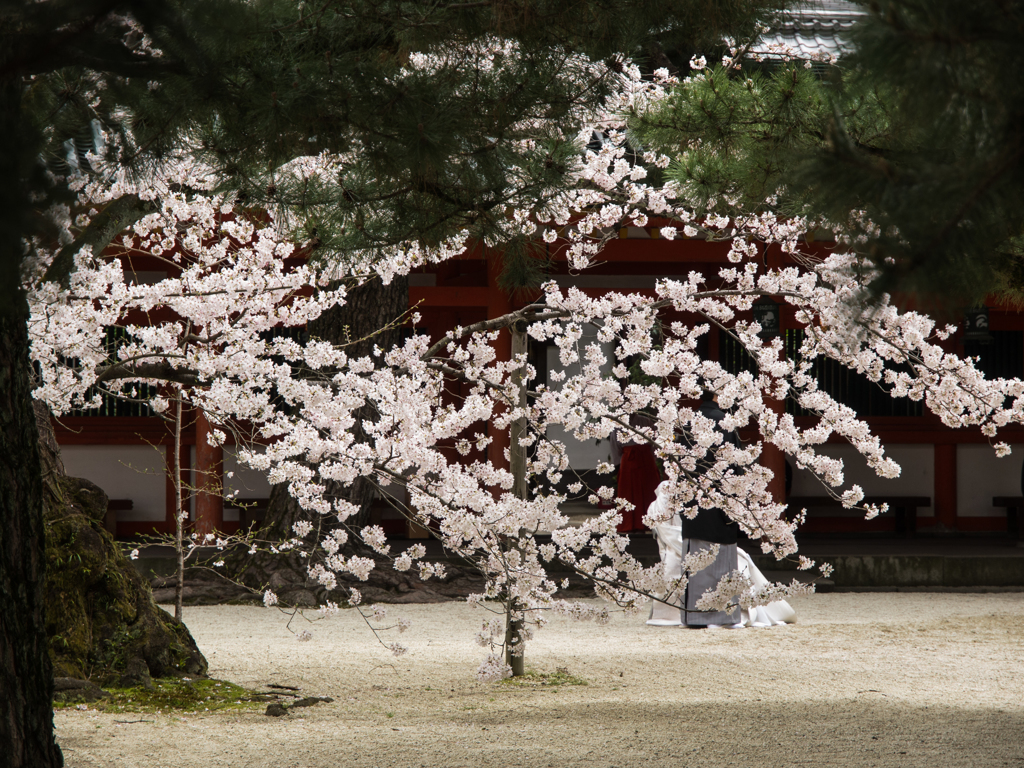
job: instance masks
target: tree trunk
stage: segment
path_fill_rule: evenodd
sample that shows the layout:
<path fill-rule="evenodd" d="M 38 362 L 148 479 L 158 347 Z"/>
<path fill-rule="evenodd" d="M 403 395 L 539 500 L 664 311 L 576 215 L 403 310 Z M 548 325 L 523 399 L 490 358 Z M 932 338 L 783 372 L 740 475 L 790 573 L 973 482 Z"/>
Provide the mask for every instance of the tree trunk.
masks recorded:
<path fill-rule="evenodd" d="M 87 679 L 98 684 L 128 687 L 148 684 L 151 678 L 177 675 L 206 676 L 208 665 L 187 628 L 156 605 L 151 590 L 103 525 L 109 503 L 105 492 L 88 480 L 66 477 L 47 407 L 37 400 L 34 404 L 42 479 L 46 569 L 44 584 L 45 629 L 54 676 Z M 58 698 L 75 698 L 73 692 L 58 694 Z"/>
<path fill-rule="evenodd" d="M 527 436 L 528 419 L 525 415 L 512 422 L 510 429 L 510 471 L 514 477 L 513 493 L 516 497 L 525 500 L 529 496 L 527 476 L 527 450 L 521 443 Z M 528 385 L 526 364 L 528 365 L 528 341 L 525 321 L 519 320 L 511 327 L 512 341 L 511 352 L 513 359 L 523 357 L 527 362 L 513 374 L 513 382 L 518 386 L 517 407 L 525 410 L 528 406 Z"/>
<path fill-rule="evenodd" d="M 382 350 L 382 355 L 400 341 L 401 334 L 398 325 L 379 332 L 400 318 L 408 309 L 408 278 L 396 276 L 387 287 L 375 278 L 351 291 L 348 295 L 346 304 L 331 309 L 309 325 L 308 331 L 311 338 L 316 337 L 345 347 L 348 357 L 355 358 L 372 355 L 375 345 Z M 297 521 L 308 518 L 308 513 L 301 510 L 284 485 L 277 485 L 272 490 L 264 526 L 264 535 L 283 538 L 293 536 L 292 525 Z M 349 521 L 349 525 L 360 528 L 368 522 L 370 505 L 376 488 L 371 480 L 361 477 L 348 487 L 332 484 L 328 485 L 328 494 L 342 498 L 360 507 L 360 513 Z M 363 420 L 376 421 L 377 415 L 371 407 L 364 407 L 357 412 L 356 432 L 357 440 L 366 437 L 360 425 Z"/>
<path fill-rule="evenodd" d="M 506 602 L 506 618 L 505 661 L 511 669 L 513 677 L 525 675 L 525 656 L 521 634 L 524 627 L 524 614 L 521 606 L 511 595 Z M 524 500 L 528 498 L 527 470 L 527 449 L 520 443 L 526 436 L 528 419 L 524 416 L 514 420 L 510 428 L 510 470 L 513 476 L 513 493 L 517 497 Z M 526 359 L 528 354 L 528 341 L 525 321 L 519 320 L 510 329 L 512 336 L 511 354 L 513 359 L 522 358 Z M 513 375 L 513 380 L 518 386 L 518 396 L 517 407 L 524 409 L 528 406 L 527 392 L 526 363 Z"/>
<path fill-rule="evenodd" d="M 181 464 L 182 441 L 181 439 L 183 408 L 180 388 L 178 388 L 174 404 L 175 411 L 174 428 L 174 444 L 173 481 L 175 505 L 174 511 L 175 521 L 174 543 L 176 559 L 175 578 L 174 619 L 181 624 L 183 620 L 184 565 L 184 530 L 185 520 L 183 512 Z"/>
<path fill-rule="evenodd" d="M 63 766 L 63 757 L 54 737 L 52 708 L 53 678 L 47 643 L 43 598 L 44 556 L 43 493 L 37 433 L 31 396 L 29 345 L 26 325 L 27 307 L 22 296 L 16 309 L 0 311 L 0 516 L 0 692 L 0 739 L 6 764 L 14 768 Z"/>
<path fill-rule="evenodd" d="M 124 687 L 148 686 L 152 678 L 183 676 L 205 677 L 209 666 L 184 624 L 179 622 L 155 603 L 151 589 L 103 526 L 108 500 L 104 491 L 87 480 L 63 477 L 55 485 L 62 498 L 56 503 L 46 505 L 46 555 L 45 606 L 47 639 L 55 677 L 87 679 L 97 684 Z M 56 697 L 65 700 L 74 699 L 73 693 L 57 693 Z"/>

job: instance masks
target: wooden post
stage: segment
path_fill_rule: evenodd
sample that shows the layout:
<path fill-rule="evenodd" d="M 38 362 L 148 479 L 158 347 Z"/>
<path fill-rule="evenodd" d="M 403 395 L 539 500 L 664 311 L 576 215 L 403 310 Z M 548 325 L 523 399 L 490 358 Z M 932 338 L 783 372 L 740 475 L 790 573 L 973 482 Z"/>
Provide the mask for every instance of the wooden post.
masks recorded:
<path fill-rule="evenodd" d="M 211 445 L 208 439 L 211 432 L 211 426 L 203 411 L 198 409 L 196 419 L 196 498 L 195 505 L 196 515 L 194 531 L 201 537 L 222 529 L 224 520 L 222 479 L 223 447 Z"/>

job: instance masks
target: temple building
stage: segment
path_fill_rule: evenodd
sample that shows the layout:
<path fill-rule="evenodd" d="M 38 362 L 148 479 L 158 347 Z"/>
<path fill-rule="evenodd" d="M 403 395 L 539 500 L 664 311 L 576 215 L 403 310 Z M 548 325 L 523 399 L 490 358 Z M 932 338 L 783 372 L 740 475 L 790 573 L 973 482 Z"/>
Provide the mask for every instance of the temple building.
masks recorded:
<path fill-rule="evenodd" d="M 820 386 L 864 418 L 903 471 L 898 479 L 877 478 L 850 445 L 831 441 L 825 450 L 845 461 L 847 484 L 861 484 L 870 500 L 888 501 L 891 512 L 866 522 L 861 513 L 836 506 L 810 474 L 787 465 L 777 449 L 767 448 L 762 460 L 776 472 L 773 494 L 796 510 L 807 507 L 810 515 L 801 530 L 804 534 L 860 535 L 1022 536 L 1024 426 L 1002 428 L 998 439 L 1014 446 L 1013 454 L 1000 460 L 979 429 L 949 429 L 917 402 L 891 399 L 879 386 L 831 361 L 818 361 L 814 367 Z M 110 526 L 121 538 L 173 529 L 174 492 L 166 467 L 174 466 L 173 445 L 165 423 L 142 405 L 107 400 L 95 411 L 61 418 L 57 431 L 68 473 L 93 479 L 111 498 Z M 701 272 L 712 285 L 726 259 L 727 245 L 698 239 L 664 240 L 655 227 L 624 227 L 598 256 L 598 264 L 581 274 L 569 270 L 560 240 L 547 246 L 553 281 L 596 295 L 612 290 L 653 294 L 655 280 Z M 450 329 L 503 314 L 531 300 L 530 294 L 511 297 L 497 285 L 502 266 L 501 252 L 479 246 L 459 257 L 409 276 L 409 304 L 422 314 L 421 331 L 436 339 Z M 199 493 L 188 502 L 198 531 L 233 530 L 258 518 L 271 490 L 263 476 L 239 467 L 230 447 L 210 448 L 205 438 L 209 426 L 201 414 L 193 414 L 185 434 L 181 460 L 186 483 L 197 488 L 222 484 L 225 491 L 238 491 L 239 504 L 225 508 L 219 494 Z M 842 55 L 846 47 L 843 37 L 863 10 L 843 0 L 813 0 L 786 11 L 749 53 L 763 61 Z M 961 323 L 962 330 L 944 344 L 948 350 L 977 357 L 986 375 L 1024 378 L 1024 313 L 990 301 L 988 306 L 965 316 L 962 308 L 944 321 Z M 731 337 L 712 328 L 700 353 L 734 372 L 752 363 Z M 584 476 L 612 456 L 609 442 L 581 443 L 564 434 L 552 434 L 567 443 L 572 467 Z M 802 331 L 790 307 L 781 301 L 776 308 L 787 355 L 797 354 Z M 531 343 L 528 354 L 543 384 L 558 359 L 553 348 Z M 135 259 L 135 280 L 154 281 L 165 276 L 163 263 Z M 382 507 L 377 516 L 391 534 L 409 533 L 397 513 Z M 488 458 L 502 464 L 508 435 L 494 435 Z M 768 266 L 785 266 L 787 258 L 774 246 L 763 253 Z M 512 343 L 506 330 L 497 341 L 499 358 L 510 359 Z M 785 403 L 798 425 L 812 425 L 814 417 Z M 806 247 L 826 253 L 833 243 L 810 240 Z M 672 318 L 696 324 L 699 317 Z"/>
<path fill-rule="evenodd" d="M 775 497 L 810 511 L 803 533 L 838 535 L 1021 535 L 1017 514 L 1024 457 L 1024 426 L 1002 428 L 998 439 L 1014 446 L 1013 454 L 1000 460 L 979 429 L 949 429 L 918 402 L 891 399 L 879 386 L 831 361 L 819 361 L 814 370 L 821 386 L 864 418 L 903 470 L 899 479 L 878 479 L 848 443 L 829 442 L 826 452 L 845 460 L 847 483 L 860 483 L 869 498 L 890 502 L 890 512 L 866 522 L 861 513 L 833 506 L 813 476 L 787 466 L 775 448 L 766 449 L 763 460 L 776 472 Z M 149 413 L 144 404 L 107 401 L 95 411 L 62 417 L 56 427 L 68 473 L 92 479 L 111 497 L 111 525 L 120 538 L 173 529 L 174 493 L 166 468 L 174 465 L 173 446 L 165 421 Z M 653 294 L 656 279 L 682 277 L 696 269 L 713 285 L 729 246 L 700 239 L 661 240 L 656 226 L 623 228 L 600 254 L 597 265 L 579 274 L 569 269 L 558 240 L 550 245 L 551 279 L 595 296 L 611 290 Z M 511 299 L 496 283 L 502 267 L 500 251 L 478 247 L 460 257 L 409 275 L 409 303 L 423 317 L 418 331 L 436 339 L 451 328 L 498 316 L 531 301 L 530 294 Z M 189 503 L 198 530 L 233 530 L 259 517 L 271 490 L 264 476 L 238 466 L 229 444 L 222 449 L 209 446 L 205 438 L 209 426 L 200 413 L 190 418 L 183 439 L 181 463 L 186 484 L 199 489 L 222 478 L 225 491 L 238 490 L 239 504 L 225 507 L 220 494 L 194 494 Z M 991 376 L 1024 377 L 1024 313 L 993 303 L 964 320 L 965 326 L 945 343 L 948 350 L 977 357 L 981 368 Z M 712 328 L 700 353 L 735 372 L 752 363 L 729 335 Z M 585 476 L 612 456 L 609 442 L 581 443 L 564 434 L 550 435 L 567 442 L 572 468 Z M 779 333 L 785 337 L 786 354 L 797 354 L 801 331 L 790 306 L 779 302 Z M 528 353 L 542 383 L 558 363 L 555 348 L 531 342 Z M 377 517 L 393 535 L 406 532 L 398 514 L 382 507 Z M 489 450 L 491 461 L 501 462 L 508 435 L 497 435 Z M 776 246 L 765 250 L 767 264 L 783 266 L 787 259 Z M 510 335 L 504 330 L 497 343 L 500 357 L 511 358 Z M 786 404 L 798 425 L 812 425 L 814 417 Z M 136 258 L 137 279 L 155 280 L 164 275 L 146 273 Z M 808 242 L 806 247 L 826 253 L 831 242 Z M 670 319 L 696 324 L 700 317 L 676 316 Z"/>

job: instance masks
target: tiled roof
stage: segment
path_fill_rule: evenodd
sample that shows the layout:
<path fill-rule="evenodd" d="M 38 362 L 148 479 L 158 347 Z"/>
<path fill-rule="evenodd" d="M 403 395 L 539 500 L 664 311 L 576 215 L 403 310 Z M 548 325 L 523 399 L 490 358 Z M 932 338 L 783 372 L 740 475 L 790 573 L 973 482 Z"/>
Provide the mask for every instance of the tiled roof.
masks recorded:
<path fill-rule="evenodd" d="M 780 59 L 787 55 L 786 49 L 792 50 L 798 58 L 810 58 L 814 56 L 831 55 L 839 56 L 850 49 L 845 37 L 856 22 L 865 12 L 862 6 L 845 0 L 809 0 L 781 12 L 776 23 L 751 48 L 750 55 L 773 59 Z"/>

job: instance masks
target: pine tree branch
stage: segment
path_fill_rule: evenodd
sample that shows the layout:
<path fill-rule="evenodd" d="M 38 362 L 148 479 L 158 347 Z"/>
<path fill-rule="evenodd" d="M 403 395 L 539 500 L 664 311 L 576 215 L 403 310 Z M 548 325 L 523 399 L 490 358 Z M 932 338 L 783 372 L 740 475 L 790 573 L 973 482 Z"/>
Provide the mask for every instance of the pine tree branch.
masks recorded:
<path fill-rule="evenodd" d="M 120 197 L 107 205 L 89 224 L 75 240 L 61 248 L 45 273 L 43 280 L 49 282 L 57 282 L 66 289 L 70 283 L 70 276 L 74 269 L 74 257 L 83 247 L 90 246 L 95 255 L 99 255 L 119 234 L 149 213 L 155 210 L 154 203 L 142 200 L 135 194 Z"/>
<path fill-rule="evenodd" d="M 994 171 L 973 188 L 970 195 L 963 202 L 959 208 L 937 233 L 933 239 L 922 250 L 922 254 L 929 254 L 939 247 L 954 227 L 958 225 L 975 205 L 981 196 L 986 192 L 1005 174 L 1016 167 L 1024 154 L 1024 148 L 1019 147 L 1005 158 L 1002 162 L 998 164 Z"/>

